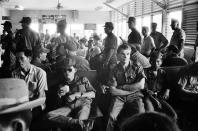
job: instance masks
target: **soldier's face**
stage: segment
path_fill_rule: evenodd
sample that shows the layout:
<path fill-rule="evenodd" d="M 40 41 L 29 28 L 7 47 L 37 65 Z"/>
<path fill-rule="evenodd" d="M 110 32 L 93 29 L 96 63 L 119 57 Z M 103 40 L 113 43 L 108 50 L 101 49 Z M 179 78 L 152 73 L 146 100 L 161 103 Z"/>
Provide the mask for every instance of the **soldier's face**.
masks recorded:
<path fill-rule="evenodd" d="M 105 27 L 104 30 L 107 35 L 109 33 L 113 31 L 108 27 Z"/>
<path fill-rule="evenodd" d="M 129 21 L 128 24 L 129 29 L 131 29 L 135 28 L 135 22 L 131 21 Z"/>
<path fill-rule="evenodd" d="M 171 26 L 172 30 L 175 30 L 176 29 L 178 24 L 174 22 L 172 22 L 170 26 Z"/>
<path fill-rule="evenodd" d="M 152 23 L 151 28 L 152 32 L 155 32 L 157 28 L 157 26 L 153 24 Z"/>
<path fill-rule="evenodd" d="M 17 52 L 16 54 L 16 58 L 19 63 L 20 67 L 23 69 L 24 69 L 28 66 L 29 66 L 31 59 L 29 57 L 25 56 L 24 52 Z"/>
<path fill-rule="evenodd" d="M 65 80 L 72 81 L 73 80 L 76 72 L 76 70 L 72 65 L 71 67 L 67 67 L 64 71 L 64 77 L 67 79 Z"/>
<path fill-rule="evenodd" d="M 118 54 L 118 60 L 122 63 L 128 63 L 130 60 L 131 49 L 125 49 L 127 50 L 122 49 Z"/>

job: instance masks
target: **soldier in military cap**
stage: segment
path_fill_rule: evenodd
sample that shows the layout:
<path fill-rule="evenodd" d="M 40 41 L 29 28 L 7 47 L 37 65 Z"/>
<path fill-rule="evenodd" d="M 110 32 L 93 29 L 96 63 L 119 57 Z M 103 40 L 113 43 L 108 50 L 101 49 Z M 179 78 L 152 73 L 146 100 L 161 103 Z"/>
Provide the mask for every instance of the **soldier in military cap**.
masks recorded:
<path fill-rule="evenodd" d="M 89 116 L 91 107 L 92 99 L 96 98 L 95 97 L 95 90 L 92 86 L 89 81 L 86 77 L 80 77 L 75 73 L 77 72 L 75 59 L 69 58 L 68 58 L 64 60 L 64 63 L 61 68 L 63 73 L 64 79 L 60 84 L 58 89 L 57 94 L 61 100 L 61 107 L 48 113 L 48 117 L 49 121 L 56 123 L 58 123 L 64 127 L 69 124 L 69 126 L 74 125 L 81 125 L 82 129 L 84 126 L 84 120 L 87 120 Z"/>
<path fill-rule="evenodd" d="M 184 57 L 184 47 L 186 35 L 184 31 L 184 30 L 179 27 L 179 21 L 176 19 L 172 19 L 171 21 L 171 25 L 170 25 L 173 31 L 174 31 L 170 41 L 170 45 L 176 45 L 176 46 L 178 49 L 178 53 L 177 53 L 180 57 Z"/>
<path fill-rule="evenodd" d="M 32 21 L 30 17 L 23 17 L 21 21 L 18 23 L 21 23 L 22 29 L 18 30 L 15 36 L 15 40 L 16 46 L 17 49 L 24 48 L 26 48 L 32 51 L 32 53 L 34 53 L 34 49 L 38 46 L 41 46 L 41 40 L 39 34 L 34 31 L 30 28 L 31 21 Z M 33 55 L 34 57 L 34 54 Z"/>

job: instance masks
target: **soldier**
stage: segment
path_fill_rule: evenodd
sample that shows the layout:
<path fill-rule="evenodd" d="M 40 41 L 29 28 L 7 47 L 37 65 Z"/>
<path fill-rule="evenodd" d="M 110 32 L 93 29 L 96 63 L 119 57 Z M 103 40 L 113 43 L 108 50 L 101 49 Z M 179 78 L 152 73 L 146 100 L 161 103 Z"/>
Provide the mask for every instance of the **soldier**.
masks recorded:
<path fill-rule="evenodd" d="M 184 48 L 185 40 L 186 36 L 184 30 L 183 31 L 180 27 L 179 29 L 179 21 L 175 19 L 172 19 L 171 22 L 171 26 L 172 30 L 174 30 L 173 34 L 170 41 L 170 45 L 176 45 L 178 49 L 178 52 L 177 52 L 180 57 L 184 57 Z"/>
<path fill-rule="evenodd" d="M 86 77 L 80 77 L 75 73 L 77 72 L 75 59 L 69 58 L 64 60 L 64 63 L 61 68 L 63 73 L 64 79 L 59 85 L 59 88 L 57 94 L 59 97 L 61 102 L 60 103 L 60 108 L 59 108 L 48 113 L 48 117 L 49 121 L 61 124 L 64 129 L 68 124 L 68 126 L 79 125 L 84 129 L 85 125 L 84 121 L 88 120 L 90 112 L 92 100 L 93 99 L 95 98 L 95 90 L 92 86 L 89 81 Z"/>

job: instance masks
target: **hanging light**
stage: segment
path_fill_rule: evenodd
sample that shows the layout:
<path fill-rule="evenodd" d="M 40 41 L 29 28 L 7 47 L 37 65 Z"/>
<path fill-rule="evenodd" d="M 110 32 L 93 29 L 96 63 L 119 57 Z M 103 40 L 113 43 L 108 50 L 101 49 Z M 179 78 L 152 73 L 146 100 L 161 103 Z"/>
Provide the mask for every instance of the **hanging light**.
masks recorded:
<path fill-rule="evenodd" d="M 15 5 L 15 7 L 14 8 L 18 10 L 24 10 L 24 7 L 20 5 Z"/>

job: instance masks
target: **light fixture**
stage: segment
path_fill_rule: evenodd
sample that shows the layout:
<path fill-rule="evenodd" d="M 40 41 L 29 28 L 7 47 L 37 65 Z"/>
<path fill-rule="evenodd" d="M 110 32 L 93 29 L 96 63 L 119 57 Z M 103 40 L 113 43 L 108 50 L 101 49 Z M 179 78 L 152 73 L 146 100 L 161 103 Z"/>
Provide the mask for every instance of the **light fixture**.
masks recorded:
<path fill-rule="evenodd" d="M 24 10 L 24 7 L 20 5 L 15 5 L 14 9 L 15 8 L 17 10 Z"/>

